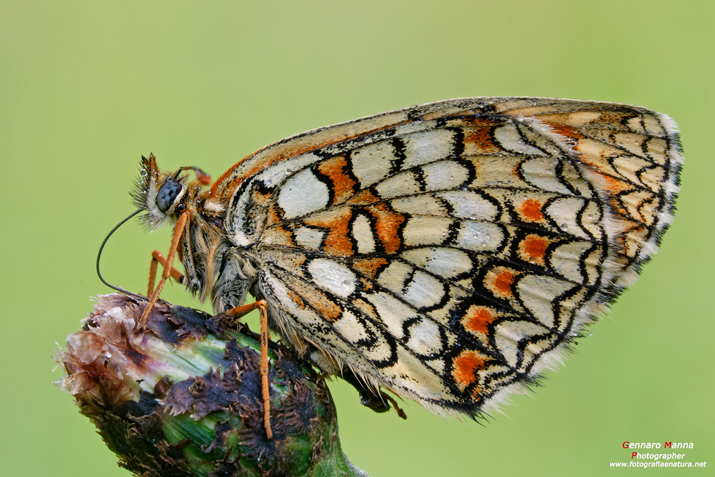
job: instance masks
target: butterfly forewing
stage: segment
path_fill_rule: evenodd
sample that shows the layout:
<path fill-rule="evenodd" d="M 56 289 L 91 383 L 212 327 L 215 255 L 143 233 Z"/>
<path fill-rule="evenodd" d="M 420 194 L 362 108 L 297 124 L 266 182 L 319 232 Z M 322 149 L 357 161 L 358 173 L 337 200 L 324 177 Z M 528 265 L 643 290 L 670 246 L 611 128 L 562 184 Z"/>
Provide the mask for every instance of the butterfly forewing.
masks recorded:
<path fill-rule="evenodd" d="M 641 264 L 655 252 L 660 236 L 671 221 L 681 159 L 676 127 L 668 117 L 642 108 L 610 103 L 528 98 L 473 98 L 431 103 L 311 131 L 268 146 L 235 165 L 214 184 L 207 202 L 226 212 L 222 230 L 248 269 L 218 279 L 213 291 L 218 309 L 240 304 L 231 302 L 239 295 L 225 292 L 235 281 L 255 279 L 254 293 L 266 299 L 273 324 L 298 351 L 318 350 L 325 359 L 318 363 L 332 373 L 346 366 L 377 387 L 383 386 L 439 412 L 476 413 L 501 392 L 529 382 L 540 370 L 559 361 L 560 351 L 634 278 Z"/>

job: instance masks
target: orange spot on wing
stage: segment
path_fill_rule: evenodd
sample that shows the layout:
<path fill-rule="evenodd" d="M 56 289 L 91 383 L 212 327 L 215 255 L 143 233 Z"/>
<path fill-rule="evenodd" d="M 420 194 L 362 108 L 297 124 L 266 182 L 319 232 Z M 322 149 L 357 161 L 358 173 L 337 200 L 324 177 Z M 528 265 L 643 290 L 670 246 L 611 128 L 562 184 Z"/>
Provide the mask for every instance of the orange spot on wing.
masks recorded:
<path fill-rule="evenodd" d="M 489 324 L 494 320 L 494 316 L 489 308 L 483 306 L 471 305 L 462 321 L 465 328 L 470 331 L 480 333 L 487 333 Z"/>
<path fill-rule="evenodd" d="M 333 200 L 333 204 L 342 202 L 353 194 L 356 183 L 345 171 L 348 165 L 345 157 L 341 156 L 337 156 L 330 159 L 321 164 L 318 169 L 323 174 L 329 177 L 334 195 Z"/>
<path fill-rule="evenodd" d="M 527 199 L 518 207 L 518 211 L 521 216 L 526 220 L 535 222 L 543 220 L 543 213 L 540 208 L 544 205 L 537 199 Z"/>
<path fill-rule="evenodd" d="M 515 274 L 507 270 L 503 270 L 497 274 L 495 281 L 495 286 L 498 291 L 504 295 L 508 295 L 509 296 L 513 294 L 511 287 L 514 282 Z"/>
<path fill-rule="evenodd" d="M 485 152 L 494 152 L 502 149 L 494 143 L 492 135 L 495 124 L 493 121 L 485 118 L 470 118 L 462 120 L 465 124 L 463 142 L 466 144 L 471 143 L 479 150 Z"/>
<path fill-rule="evenodd" d="M 485 368 L 485 359 L 478 353 L 471 350 L 465 350 L 460 355 L 455 358 L 453 365 L 452 375 L 457 384 L 463 389 L 478 380 L 477 373 Z"/>
<path fill-rule="evenodd" d="M 355 205 L 365 205 L 364 210 L 368 211 L 375 219 L 375 233 L 385 249 L 386 253 L 393 253 L 398 250 L 402 245 L 398 235 L 399 229 L 405 221 L 404 215 L 396 212 L 380 198 L 369 191 L 360 191 L 346 201 L 346 204 Z"/>
<path fill-rule="evenodd" d="M 401 248 L 402 243 L 398 235 L 399 229 L 405 220 L 404 216 L 391 210 L 389 206 L 383 203 L 378 203 L 367 208 L 376 220 L 375 227 L 377 236 L 382 243 L 386 253 L 393 253 Z"/>
<path fill-rule="evenodd" d="M 370 280 L 374 280 L 376 276 L 378 270 L 384 267 L 389 263 L 386 259 L 382 258 L 368 258 L 366 259 L 362 259 L 356 260 L 352 262 L 352 268 L 357 271 L 367 276 Z"/>
<path fill-rule="evenodd" d="M 488 272 L 485 277 L 485 286 L 496 295 L 500 296 L 503 298 L 511 298 L 513 294 L 512 286 L 518 273 L 514 270 L 503 267 L 496 267 Z"/>
<path fill-rule="evenodd" d="M 321 292 L 313 290 L 304 297 L 304 298 L 315 311 L 323 318 L 331 322 L 335 322 L 339 320 L 342 315 L 342 310 L 340 306 L 331 300 Z"/>
<path fill-rule="evenodd" d="M 349 238 L 349 232 L 348 228 L 349 222 L 352 216 L 352 211 L 346 207 L 332 211 L 328 214 L 321 214 L 314 218 L 309 218 L 305 219 L 305 223 L 310 226 L 318 227 L 329 230 L 323 245 L 323 252 L 334 255 L 341 256 L 349 256 L 353 254 L 353 245 Z"/>
<path fill-rule="evenodd" d="M 541 265 L 545 265 L 545 254 L 550 242 L 547 238 L 538 235 L 530 234 L 520 243 L 519 247 L 523 259 L 527 261 L 534 261 Z"/>

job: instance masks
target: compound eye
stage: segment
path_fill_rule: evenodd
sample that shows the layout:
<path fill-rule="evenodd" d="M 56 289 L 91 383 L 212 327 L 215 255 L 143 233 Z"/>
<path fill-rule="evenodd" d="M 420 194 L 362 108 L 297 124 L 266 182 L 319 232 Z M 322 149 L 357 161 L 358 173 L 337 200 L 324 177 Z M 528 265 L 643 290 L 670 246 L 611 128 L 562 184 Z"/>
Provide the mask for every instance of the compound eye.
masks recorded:
<path fill-rule="evenodd" d="M 156 199 L 157 206 L 162 212 L 166 212 L 172 205 L 181 192 L 183 188 L 182 184 L 171 179 L 172 178 L 167 178 L 163 185 L 159 189 Z"/>

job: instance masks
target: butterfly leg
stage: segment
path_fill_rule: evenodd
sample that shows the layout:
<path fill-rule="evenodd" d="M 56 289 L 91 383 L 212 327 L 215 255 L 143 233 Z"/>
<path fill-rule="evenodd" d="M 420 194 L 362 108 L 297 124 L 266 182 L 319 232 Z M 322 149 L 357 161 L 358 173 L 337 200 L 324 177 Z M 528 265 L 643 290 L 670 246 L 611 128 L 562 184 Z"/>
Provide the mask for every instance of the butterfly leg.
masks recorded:
<path fill-rule="evenodd" d="M 147 297 L 151 296 L 153 294 L 156 281 L 156 276 L 158 265 L 160 263 L 165 270 L 169 265 L 170 269 L 170 273 L 171 277 L 180 283 L 183 283 L 184 279 L 184 275 L 168 263 L 166 259 L 159 250 L 154 250 L 152 253 L 152 259 L 150 265 L 150 270 Z"/>
<path fill-rule="evenodd" d="M 377 413 L 383 413 L 389 411 L 392 405 L 400 418 L 407 419 L 405 412 L 399 406 L 396 400 L 381 390 L 376 391 L 368 387 L 361 379 L 348 369 L 344 369 L 342 375 L 343 379 L 353 386 L 359 392 L 361 404 L 369 408 Z"/>
<path fill-rule="evenodd" d="M 241 317 L 253 310 L 258 309 L 260 314 L 261 332 L 260 331 L 261 362 L 260 367 L 264 413 L 264 425 L 268 439 L 272 439 L 273 435 L 270 423 L 270 411 L 268 370 L 268 344 L 270 337 L 268 328 L 266 300 L 258 300 L 256 302 L 230 309 L 226 313 L 237 317 Z"/>
<path fill-rule="evenodd" d="M 188 220 L 188 213 L 184 212 L 178 218 L 174 231 L 174 235 L 166 259 L 166 264 L 163 271 L 161 279 L 153 292 L 145 309 L 139 321 L 138 326 L 141 330 L 145 326 L 149 313 L 156 303 L 161 292 L 167 280 L 172 274 L 172 265 L 177 249 L 181 234 Z M 150 289 L 153 284 L 153 279 L 150 283 Z M 152 274 L 150 269 L 150 281 Z"/>

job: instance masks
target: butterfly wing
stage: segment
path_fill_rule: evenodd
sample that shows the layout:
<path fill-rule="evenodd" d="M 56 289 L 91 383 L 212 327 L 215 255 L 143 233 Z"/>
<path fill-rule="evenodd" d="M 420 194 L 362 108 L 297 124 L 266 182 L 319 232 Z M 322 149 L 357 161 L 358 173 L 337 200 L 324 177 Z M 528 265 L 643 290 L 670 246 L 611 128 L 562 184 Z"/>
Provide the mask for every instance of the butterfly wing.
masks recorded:
<path fill-rule="evenodd" d="M 562 349 L 636 277 L 640 267 L 656 251 L 660 236 L 670 223 L 682 157 L 675 124 L 666 116 L 639 107 L 610 103 L 531 98 L 470 98 L 421 105 L 312 131 L 273 144 L 239 162 L 213 185 L 212 195 L 228 204 L 225 229 L 230 239 L 259 269 L 259 292 L 268 300 L 270 313 L 284 337 L 301 351 L 310 342 L 339 365 L 346 365 L 368 381 L 414 399 L 433 411 L 475 414 L 500 394 L 529 382 L 540 370 L 559 362 Z"/>

